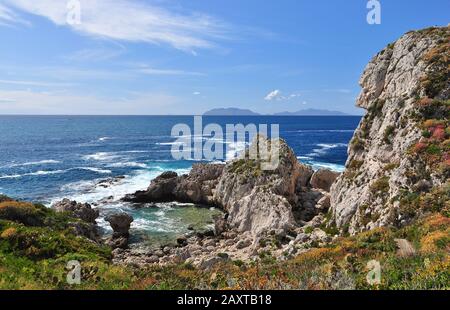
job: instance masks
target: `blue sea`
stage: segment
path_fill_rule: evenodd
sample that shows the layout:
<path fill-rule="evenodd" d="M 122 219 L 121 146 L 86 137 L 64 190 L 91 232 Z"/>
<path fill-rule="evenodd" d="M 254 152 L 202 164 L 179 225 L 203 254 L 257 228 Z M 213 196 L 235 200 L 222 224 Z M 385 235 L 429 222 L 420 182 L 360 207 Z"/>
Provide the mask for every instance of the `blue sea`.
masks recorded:
<path fill-rule="evenodd" d="M 96 203 L 103 216 L 109 212 L 123 211 L 132 213 L 135 218 L 132 228 L 143 238 L 168 238 L 186 231 L 189 225 L 209 223 L 209 218 L 215 210 L 200 211 L 193 207 L 180 208 L 172 204 L 162 204 L 157 208 L 148 208 L 136 209 L 119 201 L 123 195 L 147 188 L 153 178 L 165 171 L 172 170 L 181 173 L 187 173 L 194 162 L 189 160 L 175 161 L 171 155 L 171 148 L 176 138 L 170 136 L 173 125 L 182 123 L 187 124 L 193 129 L 194 120 L 192 116 L 0 116 L 0 193 L 19 199 L 43 203 L 47 205 L 66 197 L 82 202 Z M 215 123 L 220 125 L 225 129 L 225 124 L 280 124 L 280 135 L 293 149 L 299 160 L 316 168 L 323 167 L 342 172 L 347 156 L 347 146 L 361 118 L 356 116 L 340 117 L 284 117 L 264 116 L 220 117 L 203 117 L 203 124 Z M 124 175 L 125 179 L 116 180 L 111 186 L 100 186 L 100 181 Z M 237 143 L 232 148 L 236 153 L 245 149 L 245 144 Z M 108 233 L 108 227 L 102 218 L 98 221 Z M 106 198 L 108 202 L 98 203 Z"/>

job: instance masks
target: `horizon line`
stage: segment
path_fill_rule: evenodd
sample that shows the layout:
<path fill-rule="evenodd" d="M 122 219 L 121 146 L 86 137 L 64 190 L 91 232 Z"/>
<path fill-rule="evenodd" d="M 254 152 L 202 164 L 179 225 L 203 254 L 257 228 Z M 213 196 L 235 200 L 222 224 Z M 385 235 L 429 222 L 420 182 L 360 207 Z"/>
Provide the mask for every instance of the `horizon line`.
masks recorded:
<path fill-rule="evenodd" d="M 266 116 L 279 117 L 311 117 L 309 116 L 318 117 L 354 117 L 359 116 L 357 117 L 362 117 L 363 115 L 354 114 L 336 115 L 278 115 L 270 114 L 248 115 L 215 115 L 193 114 L 0 114 L 0 116 L 76 116 L 104 116 L 108 117 L 115 116 L 171 116 L 196 117 L 194 116 L 210 117 L 244 117 L 242 116 L 249 117 L 262 117 Z"/>

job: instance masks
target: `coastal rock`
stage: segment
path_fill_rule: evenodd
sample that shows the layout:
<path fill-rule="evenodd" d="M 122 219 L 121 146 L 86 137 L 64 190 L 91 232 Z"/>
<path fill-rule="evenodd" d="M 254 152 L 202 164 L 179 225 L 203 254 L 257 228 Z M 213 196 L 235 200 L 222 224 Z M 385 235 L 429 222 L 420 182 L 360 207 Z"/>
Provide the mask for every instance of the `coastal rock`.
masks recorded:
<path fill-rule="evenodd" d="M 419 208 L 415 208 L 414 212 L 410 212 L 403 198 L 417 196 L 419 192 L 439 190 L 449 179 L 448 145 L 446 151 L 444 143 L 445 137 L 443 127 L 448 126 L 448 103 L 450 88 L 448 65 L 450 27 L 442 27 L 409 32 L 377 54 L 367 66 L 360 80 L 362 90 L 357 100 L 357 106 L 368 110 L 355 133 L 348 150 L 349 154 L 345 171 L 331 187 L 331 196 L 332 224 L 352 234 L 382 226 L 401 226 L 408 223 L 422 212 Z M 447 124 L 440 127 L 432 124 Z"/>
<path fill-rule="evenodd" d="M 340 173 L 335 172 L 328 169 L 320 169 L 314 173 L 311 178 L 310 183 L 313 188 L 321 189 L 326 191 L 329 192 L 331 187 L 331 186 L 340 174 Z"/>
<path fill-rule="evenodd" d="M 63 199 L 63 200 L 54 204 L 52 208 L 58 212 L 68 212 L 73 216 L 82 220 L 88 223 L 96 224 L 96 220 L 99 215 L 99 211 L 95 209 L 92 209 L 91 205 L 86 203 L 79 203 L 75 201 L 72 201 L 68 199 Z"/>
<path fill-rule="evenodd" d="M 113 236 L 114 238 L 118 238 L 123 237 L 128 238 L 131 223 L 134 221 L 133 217 L 126 213 L 119 213 L 117 214 L 110 215 L 105 218 L 105 220 L 110 223 L 110 224 L 113 230 Z"/>
<path fill-rule="evenodd" d="M 306 187 L 313 172 L 311 168 L 299 163 L 294 153 L 282 139 L 278 140 L 279 149 L 279 164 L 272 170 L 261 170 L 262 164 L 260 159 L 241 158 L 228 163 L 224 169 L 217 186 L 214 191 L 214 201 L 228 213 L 227 226 L 239 232 L 250 232 L 255 237 L 272 230 L 286 230 L 296 225 L 293 213 L 293 206 L 297 206 L 299 193 Z M 275 143 L 259 135 L 257 140 L 252 143 L 251 148 L 263 143 L 270 144 Z"/>
<path fill-rule="evenodd" d="M 125 196 L 123 200 L 128 202 L 141 203 L 169 202 L 174 201 L 201 204 L 212 204 L 212 191 L 215 187 L 222 172 L 223 165 L 219 164 L 194 164 L 189 174 L 187 175 L 178 176 L 175 172 L 166 172 L 154 179 L 146 191 L 140 191 L 130 195 Z"/>

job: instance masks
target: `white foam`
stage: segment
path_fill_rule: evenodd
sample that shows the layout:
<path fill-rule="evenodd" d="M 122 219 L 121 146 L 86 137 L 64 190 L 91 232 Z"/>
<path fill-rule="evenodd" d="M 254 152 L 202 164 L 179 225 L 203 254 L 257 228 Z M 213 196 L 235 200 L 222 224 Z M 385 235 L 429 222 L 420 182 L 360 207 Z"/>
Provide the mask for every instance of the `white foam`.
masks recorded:
<path fill-rule="evenodd" d="M 109 137 L 102 137 L 97 140 L 102 142 L 112 139 Z"/>
<path fill-rule="evenodd" d="M 113 172 L 110 170 L 103 169 L 91 167 L 76 167 L 78 168 L 68 169 L 71 170 L 84 170 L 98 173 L 103 174 L 110 174 Z"/>
<path fill-rule="evenodd" d="M 40 176 L 45 175 L 60 174 L 65 173 L 70 170 L 55 170 L 53 171 L 38 171 L 30 173 L 21 174 L 11 175 L 4 175 L 0 176 L 0 179 L 14 179 L 29 176 Z"/>
<path fill-rule="evenodd" d="M 111 161 L 115 159 L 120 158 L 120 156 L 115 153 L 109 152 L 99 152 L 97 153 L 83 156 L 83 159 L 86 160 L 105 161 Z"/>
<path fill-rule="evenodd" d="M 313 153 L 312 151 L 309 155 L 308 153 L 307 156 L 318 156 L 326 154 L 329 150 L 341 147 L 347 147 L 347 144 L 343 143 L 328 144 L 320 143 L 322 144 L 317 144 L 318 148 L 313 149 Z"/>
<path fill-rule="evenodd" d="M 146 164 L 134 162 L 118 162 L 120 163 L 116 163 L 108 165 L 107 167 L 116 168 L 132 167 L 141 168 L 146 168 L 148 167 Z"/>
<path fill-rule="evenodd" d="M 67 198 L 83 203 L 94 203 L 106 198 L 112 197 L 112 201 L 117 202 L 126 195 L 137 191 L 146 189 L 149 185 L 152 179 L 156 178 L 163 171 L 170 170 L 168 169 L 163 169 L 159 169 L 155 171 L 147 170 L 138 170 L 133 175 L 129 176 L 122 180 L 120 180 L 112 185 L 107 187 L 91 186 L 91 188 L 87 190 L 88 183 L 83 184 L 77 183 L 67 184 L 61 187 L 62 195 L 64 198 L 64 191 L 71 187 L 81 186 L 86 185 L 86 187 L 87 191 L 77 193 Z M 179 174 L 183 174 L 190 171 L 190 169 L 176 169 L 178 170 L 173 170 Z M 61 197 L 56 197 L 52 200 L 55 201 L 61 200 Z"/>
<path fill-rule="evenodd" d="M 297 159 L 300 160 L 309 160 L 314 159 L 312 157 L 308 156 L 297 156 Z"/>
<path fill-rule="evenodd" d="M 343 172 L 345 169 L 345 167 L 346 166 L 337 164 L 320 162 L 312 161 L 308 161 L 307 164 L 311 165 L 314 170 L 317 170 L 323 168 L 323 169 L 327 169 L 338 172 Z"/>

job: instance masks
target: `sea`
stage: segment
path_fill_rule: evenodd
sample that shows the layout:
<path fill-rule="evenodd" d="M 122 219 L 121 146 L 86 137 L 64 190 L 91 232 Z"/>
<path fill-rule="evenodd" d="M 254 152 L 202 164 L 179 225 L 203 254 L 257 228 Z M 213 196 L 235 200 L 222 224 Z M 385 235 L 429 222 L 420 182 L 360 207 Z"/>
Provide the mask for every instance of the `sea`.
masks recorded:
<path fill-rule="evenodd" d="M 136 242 L 170 242 L 179 235 L 195 229 L 201 229 L 212 225 L 212 218 L 219 210 L 169 203 L 138 207 L 119 201 L 124 195 L 147 188 L 153 178 L 165 171 L 174 171 L 180 174 L 188 173 L 196 160 L 174 160 L 171 150 L 178 137 L 171 136 L 172 128 L 178 124 L 185 124 L 194 130 L 194 116 L 0 116 L 0 193 L 17 199 L 42 203 L 49 206 L 63 198 L 90 203 L 99 209 L 101 215 L 98 221 L 105 234 L 111 233 L 111 229 L 104 219 L 106 215 L 117 212 L 127 212 L 133 216 L 132 233 Z M 278 124 L 281 138 L 285 139 L 301 162 L 311 165 L 314 169 L 327 168 L 337 171 L 343 171 L 347 156 L 348 144 L 361 118 L 357 116 L 219 116 L 204 116 L 202 125 L 217 124 L 225 129 L 227 124 L 268 124 Z M 223 161 L 229 160 L 248 146 L 248 142 L 227 142 L 229 151 Z M 204 142 L 214 138 L 194 136 L 192 140 L 199 139 Z"/>

